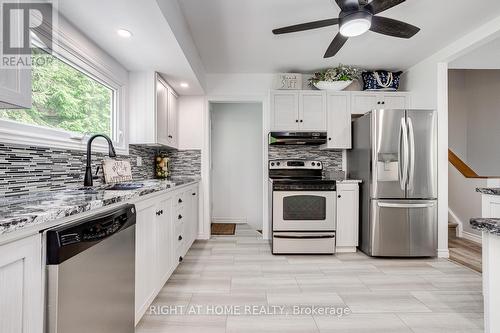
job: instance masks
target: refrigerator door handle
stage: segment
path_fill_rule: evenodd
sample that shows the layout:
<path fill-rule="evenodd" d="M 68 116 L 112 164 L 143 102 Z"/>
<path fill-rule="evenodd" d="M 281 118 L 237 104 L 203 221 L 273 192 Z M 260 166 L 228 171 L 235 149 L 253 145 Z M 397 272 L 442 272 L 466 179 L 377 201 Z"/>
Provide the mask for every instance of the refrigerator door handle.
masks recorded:
<path fill-rule="evenodd" d="M 390 203 L 378 202 L 377 205 L 382 208 L 428 208 L 433 207 L 437 204 L 435 202 L 423 203 Z"/>
<path fill-rule="evenodd" d="M 408 184 L 408 188 L 413 190 L 414 182 L 415 160 L 415 142 L 414 129 L 412 119 L 408 116 L 407 123 L 408 121 L 409 143 L 409 152 L 410 160 L 409 167 Z"/>
<path fill-rule="evenodd" d="M 398 172 L 399 170 L 400 187 L 404 192 L 408 179 L 408 151 L 409 147 L 408 138 L 408 130 L 406 124 L 405 117 L 401 118 L 400 131 L 399 145 L 398 152 L 399 165 Z"/>

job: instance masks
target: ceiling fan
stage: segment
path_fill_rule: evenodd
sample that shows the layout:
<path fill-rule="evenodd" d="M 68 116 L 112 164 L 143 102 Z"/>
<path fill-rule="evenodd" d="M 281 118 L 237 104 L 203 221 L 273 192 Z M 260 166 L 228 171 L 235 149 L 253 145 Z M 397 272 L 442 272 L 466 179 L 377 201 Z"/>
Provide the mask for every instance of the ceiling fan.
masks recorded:
<path fill-rule="evenodd" d="M 376 15 L 404 2 L 406 0 L 374 0 L 370 2 L 363 0 L 335 0 L 341 10 L 338 18 L 327 19 L 289 26 L 273 30 L 273 33 L 276 35 L 315 29 L 339 24 L 340 30 L 326 51 L 324 58 L 329 58 L 335 56 L 347 41 L 349 37 L 353 37 L 361 35 L 369 30 L 378 33 L 394 37 L 409 39 L 419 32 L 419 28 L 410 24 L 400 21 Z"/>

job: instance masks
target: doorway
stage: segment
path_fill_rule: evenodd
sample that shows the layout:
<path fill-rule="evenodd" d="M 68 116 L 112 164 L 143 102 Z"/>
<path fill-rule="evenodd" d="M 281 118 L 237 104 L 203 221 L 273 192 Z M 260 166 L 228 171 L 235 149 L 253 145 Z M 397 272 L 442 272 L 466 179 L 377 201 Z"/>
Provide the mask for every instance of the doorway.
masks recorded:
<path fill-rule="evenodd" d="M 263 125 L 263 108 L 262 103 L 248 102 L 235 103 L 231 102 L 211 102 L 209 106 L 210 120 L 210 208 L 211 213 L 210 220 L 212 224 L 222 225 L 222 230 L 225 224 L 247 225 L 254 230 L 263 230 L 263 224 L 263 167 L 263 149 L 262 145 Z"/>

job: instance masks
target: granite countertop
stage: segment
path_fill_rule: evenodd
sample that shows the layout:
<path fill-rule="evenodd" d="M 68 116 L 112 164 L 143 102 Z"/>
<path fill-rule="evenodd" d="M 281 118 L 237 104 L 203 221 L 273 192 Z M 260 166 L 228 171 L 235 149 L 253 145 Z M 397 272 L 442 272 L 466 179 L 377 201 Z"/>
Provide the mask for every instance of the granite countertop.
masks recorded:
<path fill-rule="evenodd" d="M 488 195 L 500 195 L 500 188 L 477 188 L 476 191 L 477 192 Z"/>
<path fill-rule="evenodd" d="M 489 232 L 489 233 L 500 236 L 500 218 L 472 218 L 470 221 L 472 228 L 477 230 Z"/>
<path fill-rule="evenodd" d="M 107 190 L 111 185 L 106 185 L 91 187 L 85 187 L 58 191 L 40 192 L 17 197 L 10 197 L 0 200 L 0 242 L 2 237 L 14 232 L 21 231 L 26 228 L 36 226 L 38 230 L 44 230 L 44 225 L 59 219 L 129 200 L 150 194 L 189 184 L 198 182 L 199 178 L 189 178 L 175 178 L 167 180 L 148 180 L 133 182 L 130 184 L 144 184 L 141 188 L 130 190 Z"/>

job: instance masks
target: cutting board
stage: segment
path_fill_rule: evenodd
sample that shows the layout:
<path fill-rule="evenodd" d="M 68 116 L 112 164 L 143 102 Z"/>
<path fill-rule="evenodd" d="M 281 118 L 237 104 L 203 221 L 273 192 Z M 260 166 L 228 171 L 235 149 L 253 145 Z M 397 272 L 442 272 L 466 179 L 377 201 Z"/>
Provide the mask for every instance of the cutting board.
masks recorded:
<path fill-rule="evenodd" d="M 132 179 L 131 169 L 131 165 L 129 161 L 123 161 L 111 159 L 103 160 L 103 171 L 104 175 L 105 183 L 115 183 L 131 181 Z"/>

